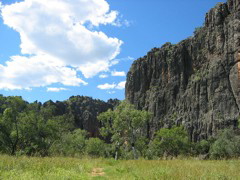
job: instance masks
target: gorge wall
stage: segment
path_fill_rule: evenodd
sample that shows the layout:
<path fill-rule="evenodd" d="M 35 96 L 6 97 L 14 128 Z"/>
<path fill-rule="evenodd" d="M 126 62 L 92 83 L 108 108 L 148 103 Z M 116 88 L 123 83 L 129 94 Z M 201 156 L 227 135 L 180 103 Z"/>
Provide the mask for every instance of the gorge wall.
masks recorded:
<path fill-rule="evenodd" d="M 126 91 L 126 99 L 132 103 L 139 109 L 143 109 L 152 112 L 153 116 L 152 120 L 149 122 L 148 127 L 149 136 L 153 136 L 154 132 L 163 127 L 170 127 L 176 124 L 181 124 L 187 129 L 192 140 L 196 141 L 213 136 L 221 129 L 230 126 L 236 127 L 238 123 L 240 104 L 240 0 L 228 0 L 228 3 L 220 3 L 206 14 L 205 22 L 203 27 L 196 29 L 194 36 L 184 40 L 175 45 L 167 43 L 160 48 L 154 48 L 145 56 L 134 61 L 127 76 Z"/>

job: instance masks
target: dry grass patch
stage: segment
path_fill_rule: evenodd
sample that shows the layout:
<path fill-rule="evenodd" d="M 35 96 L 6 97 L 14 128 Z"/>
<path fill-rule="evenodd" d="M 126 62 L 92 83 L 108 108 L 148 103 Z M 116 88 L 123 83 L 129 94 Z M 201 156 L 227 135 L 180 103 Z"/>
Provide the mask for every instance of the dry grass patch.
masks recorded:
<path fill-rule="evenodd" d="M 93 169 L 91 173 L 92 176 L 104 176 L 105 175 L 105 171 L 104 173 L 103 168 L 93 168 Z"/>

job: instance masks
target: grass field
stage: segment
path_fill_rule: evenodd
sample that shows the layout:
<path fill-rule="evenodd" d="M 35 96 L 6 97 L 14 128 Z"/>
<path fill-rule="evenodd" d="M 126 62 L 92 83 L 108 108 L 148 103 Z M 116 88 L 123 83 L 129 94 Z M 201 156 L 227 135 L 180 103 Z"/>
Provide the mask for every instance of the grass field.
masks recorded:
<path fill-rule="evenodd" d="M 240 179 L 240 160 L 217 161 L 203 160 L 205 161 L 195 160 L 127 160 L 129 161 L 122 160 L 116 161 L 112 159 L 97 159 L 85 158 L 81 159 L 75 158 L 53 157 L 44 158 L 26 157 L 13 157 L 2 155 L 0 158 L 0 179 L 9 179 L 13 180 L 30 179 L 58 180 L 65 179 L 112 179 L 110 180 L 119 179 L 144 179 L 148 180 L 153 179 L 167 179 L 165 180 L 174 179 L 219 179 L 223 180 L 228 179 Z"/>

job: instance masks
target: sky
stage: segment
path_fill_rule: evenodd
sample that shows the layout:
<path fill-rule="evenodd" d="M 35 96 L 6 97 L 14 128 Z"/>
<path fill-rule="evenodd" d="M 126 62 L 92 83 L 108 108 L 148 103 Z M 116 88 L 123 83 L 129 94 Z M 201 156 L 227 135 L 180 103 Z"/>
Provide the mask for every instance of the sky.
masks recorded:
<path fill-rule="evenodd" d="M 74 95 L 79 95 L 88 96 L 106 101 L 111 98 L 117 98 L 121 100 L 125 99 L 125 85 L 127 73 L 133 61 L 143 56 L 154 47 L 161 47 L 164 43 L 169 42 L 174 44 L 190 36 L 192 36 L 195 28 L 203 25 L 206 13 L 219 2 L 226 2 L 226 0 L 121 0 L 0 0 L 0 94 L 7 96 L 21 96 L 26 100 L 30 102 L 37 100 L 43 102 L 50 100 L 65 100 Z"/>

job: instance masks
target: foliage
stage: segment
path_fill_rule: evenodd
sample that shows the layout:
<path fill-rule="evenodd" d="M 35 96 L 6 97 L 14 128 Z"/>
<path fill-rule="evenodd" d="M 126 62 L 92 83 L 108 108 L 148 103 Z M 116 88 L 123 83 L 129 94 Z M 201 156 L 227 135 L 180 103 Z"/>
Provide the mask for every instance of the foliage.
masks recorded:
<path fill-rule="evenodd" d="M 106 147 L 107 145 L 103 142 L 105 141 L 103 141 L 98 138 L 88 138 L 90 139 L 86 141 L 86 153 L 91 156 L 96 157 L 102 157 L 106 156 L 107 152 L 106 154 Z"/>
<path fill-rule="evenodd" d="M 174 127 L 170 129 L 164 128 L 160 129 L 156 134 L 156 135 L 153 141 L 150 143 L 148 152 L 148 156 L 149 158 L 167 156 L 176 156 L 180 154 L 187 154 L 185 153 L 189 152 L 190 144 L 188 138 L 187 132 L 185 131 L 183 127 Z"/>
<path fill-rule="evenodd" d="M 3 114 L 0 117 L 0 150 L 4 153 L 15 155 L 17 151 L 18 154 L 35 155 L 39 155 L 44 156 L 48 155 L 49 149 L 56 140 L 60 137 L 62 133 L 72 128 L 73 120 L 70 116 L 66 115 L 58 116 L 54 116 L 54 106 L 45 107 L 41 107 L 38 103 L 29 104 L 23 101 L 21 97 L 9 97 L 5 99 L 4 108 Z"/>
<path fill-rule="evenodd" d="M 70 132 L 63 134 L 59 140 L 55 142 L 54 143 L 50 151 L 52 155 L 56 155 L 71 156 L 80 156 L 84 155 L 86 143 L 86 139 L 87 133 L 85 130 L 77 129 L 72 132 Z"/>
<path fill-rule="evenodd" d="M 189 142 L 187 133 L 183 127 L 178 127 L 174 126 L 169 129 L 163 128 L 158 131 L 152 140 L 149 136 L 149 120 L 152 115 L 143 110 L 136 110 L 134 106 L 124 101 L 119 104 L 114 110 L 110 110 L 99 114 L 98 118 L 101 128 L 100 130 L 101 136 L 99 136 L 98 131 L 94 135 L 84 130 L 80 129 L 77 121 L 85 109 L 92 108 L 91 99 L 82 97 L 72 97 L 65 104 L 60 102 L 55 103 L 50 101 L 43 104 L 38 102 L 28 103 L 18 96 L 5 97 L 0 95 L 0 153 L 4 154 L 15 155 L 40 156 L 58 155 L 63 156 L 83 156 L 88 155 L 94 157 L 114 157 L 117 159 L 136 159 L 140 157 L 152 159 L 168 156 L 170 157 L 182 155 L 189 155 L 203 157 L 210 157 L 214 159 L 232 158 L 240 156 L 240 141 L 239 128 L 225 130 L 216 137 L 216 139 L 211 138 L 197 142 Z M 82 109 L 78 109 L 82 102 L 86 105 Z M 171 117 L 174 121 L 177 115 L 173 112 Z M 112 100 L 115 105 L 119 101 Z M 221 120 L 221 115 L 216 116 Z M 96 102 L 102 105 L 100 100 Z"/>
<path fill-rule="evenodd" d="M 10 97 L 6 100 L 6 104 L 4 104 L 9 106 L 4 108 L 7 108 L 4 110 L 0 120 L 0 144 L 2 144 L 2 151 L 4 152 L 8 152 L 13 155 L 16 153 L 17 147 L 18 144 L 21 137 L 21 135 L 19 131 L 19 125 L 20 127 L 19 120 L 19 115 L 23 110 L 26 104 L 25 103 L 22 99 L 21 97 Z"/>
<path fill-rule="evenodd" d="M 144 150 L 142 143 L 146 144 L 146 128 L 148 121 L 150 118 L 150 114 L 146 111 L 136 110 L 133 105 L 130 104 L 124 101 L 114 110 L 110 110 L 99 115 L 98 118 L 102 125 L 101 132 L 101 136 L 106 137 L 111 136 L 111 142 L 115 148 L 115 152 L 120 151 L 119 152 L 123 157 L 125 152 L 126 153 L 137 150 L 142 155 Z"/>
<path fill-rule="evenodd" d="M 219 137 L 214 143 L 211 147 L 210 152 L 211 158 L 217 159 L 226 158 L 231 158 L 236 157 L 240 155 L 240 136 L 236 134 L 235 133 L 233 129 L 225 129 L 219 136 Z"/>
<path fill-rule="evenodd" d="M 195 147 L 197 151 L 197 154 L 207 154 L 209 152 L 210 146 L 209 142 L 207 140 L 204 140 L 200 141 L 198 144 L 197 142 Z"/>

